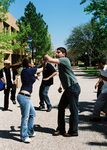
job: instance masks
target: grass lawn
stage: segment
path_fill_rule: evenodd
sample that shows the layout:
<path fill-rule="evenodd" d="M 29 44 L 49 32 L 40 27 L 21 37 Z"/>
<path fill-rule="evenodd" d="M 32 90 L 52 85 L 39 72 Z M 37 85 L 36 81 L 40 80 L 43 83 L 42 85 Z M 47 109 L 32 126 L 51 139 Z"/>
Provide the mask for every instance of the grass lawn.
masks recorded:
<path fill-rule="evenodd" d="M 99 71 L 98 67 L 97 69 L 94 67 L 89 67 L 85 68 L 86 67 L 82 68 L 81 68 L 83 72 L 87 73 L 88 74 L 95 74 L 96 72 L 100 72 Z"/>

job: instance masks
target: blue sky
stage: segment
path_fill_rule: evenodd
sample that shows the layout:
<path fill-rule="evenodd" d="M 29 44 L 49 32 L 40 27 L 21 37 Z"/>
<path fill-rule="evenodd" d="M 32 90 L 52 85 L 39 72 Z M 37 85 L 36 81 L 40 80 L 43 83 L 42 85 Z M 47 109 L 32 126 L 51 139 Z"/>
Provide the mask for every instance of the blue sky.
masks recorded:
<path fill-rule="evenodd" d="M 33 2 L 33 3 L 36 8 L 37 13 L 39 13 L 43 14 L 43 18 L 46 23 L 48 26 L 48 31 L 51 36 L 51 40 L 53 45 L 53 49 L 56 49 L 57 47 L 64 46 L 65 48 L 64 42 L 69 36 L 74 27 L 75 27 L 83 23 L 89 22 L 92 16 L 91 15 L 87 15 L 85 11 L 84 13 L 84 7 L 86 7 L 89 3 L 90 0 L 88 0 L 88 2 L 84 4 L 80 5 L 81 0 L 15 0 L 15 3 L 12 3 L 10 7 L 9 8 L 9 12 L 17 19 L 24 15 L 24 11 L 26 7 L 26 6 L 30 1 Z"/>

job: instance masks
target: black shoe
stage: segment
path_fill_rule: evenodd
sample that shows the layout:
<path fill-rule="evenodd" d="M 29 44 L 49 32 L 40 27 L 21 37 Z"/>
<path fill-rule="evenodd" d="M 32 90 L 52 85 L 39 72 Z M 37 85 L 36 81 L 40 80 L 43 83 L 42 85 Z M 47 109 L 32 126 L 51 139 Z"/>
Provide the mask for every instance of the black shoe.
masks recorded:
<path fill-rule="evenodd" d="M 101 120 L 101 118 L 97 118 L 94 117 L 90 118 L 90 121 L 95 122 L 100 122 Z"/>
<path fill-rule="evenodd" d="M 7 111 L 8 109 L 3 108 L 2 111 Z"/>
<path fill-rule="evenodd" d="M 38 110 L 41 110 L 45 108 L 45 106 L 40 106 L 39 105 Z"/>
<path fill-rule="evenodd" d="M 12 104 L 16 104 L 16 101 L 15 100 L 11 101 L 14 103 Z"/>
<path fill-rule="evenodd" d="M 50 112 L 52 108 L 52 106 L 50 106 L 47 110 L 47 112 Z"/>

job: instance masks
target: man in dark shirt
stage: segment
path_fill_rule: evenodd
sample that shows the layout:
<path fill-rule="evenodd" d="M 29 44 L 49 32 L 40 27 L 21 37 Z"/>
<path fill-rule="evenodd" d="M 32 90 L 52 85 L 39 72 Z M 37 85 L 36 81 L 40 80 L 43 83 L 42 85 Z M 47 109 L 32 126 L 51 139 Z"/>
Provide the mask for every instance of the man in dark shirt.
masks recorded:
<path fill-rule="evenodd" d="M 53 83 L 53 78 L 57 73 L 53 66 L 49 63 L 45 62 L 44 58 L 41 58 L 41 63 L 43 67 L 44 65 L 43 77 L 39 91 L 40 103 L 39 109 L 41 110 L 41 109 L 45 108 L 44 100 L 47 106 L 47 112 L 50 112 L 52 108 L 52 106 L 50 102 L 50 100 L 48 96 L 48 92 L 50 87 Z"/>
<path fill-rule="evenodd" d="M 5 60 L 4 63 L 4 68 L 0 70 L 0 78 L 2 82 L 4 85 L 4 106 L 3 111 L 8 110 L 9 102 L 9 95 L 10 89 L 12 89 L 11 92 L 11 99 L 14 105 L 15 104 L 16 104 L 15 98 L 16 90 L 17 78 L 17 74 L 18 74 L 16 70 L 11 68 L 10 67 L 10 62 L 9 60 Z"/>

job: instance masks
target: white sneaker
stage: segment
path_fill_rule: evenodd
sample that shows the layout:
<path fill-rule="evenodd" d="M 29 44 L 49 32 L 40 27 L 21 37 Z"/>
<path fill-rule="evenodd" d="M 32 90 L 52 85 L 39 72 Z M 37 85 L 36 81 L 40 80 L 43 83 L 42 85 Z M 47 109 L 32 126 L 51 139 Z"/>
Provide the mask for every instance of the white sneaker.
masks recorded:
<path fill-rule="evenodd" d="M 34 132 L 33 135 L 29 135 L 29 137 L 35 137 L 36 136 L 36 132 Z"/>
<path fill-rule="evenodd" d="M 26 143 L 30 143 L 31 141 L 31 139 L 29 138 L 27 138 L 23 141 Z"/>

